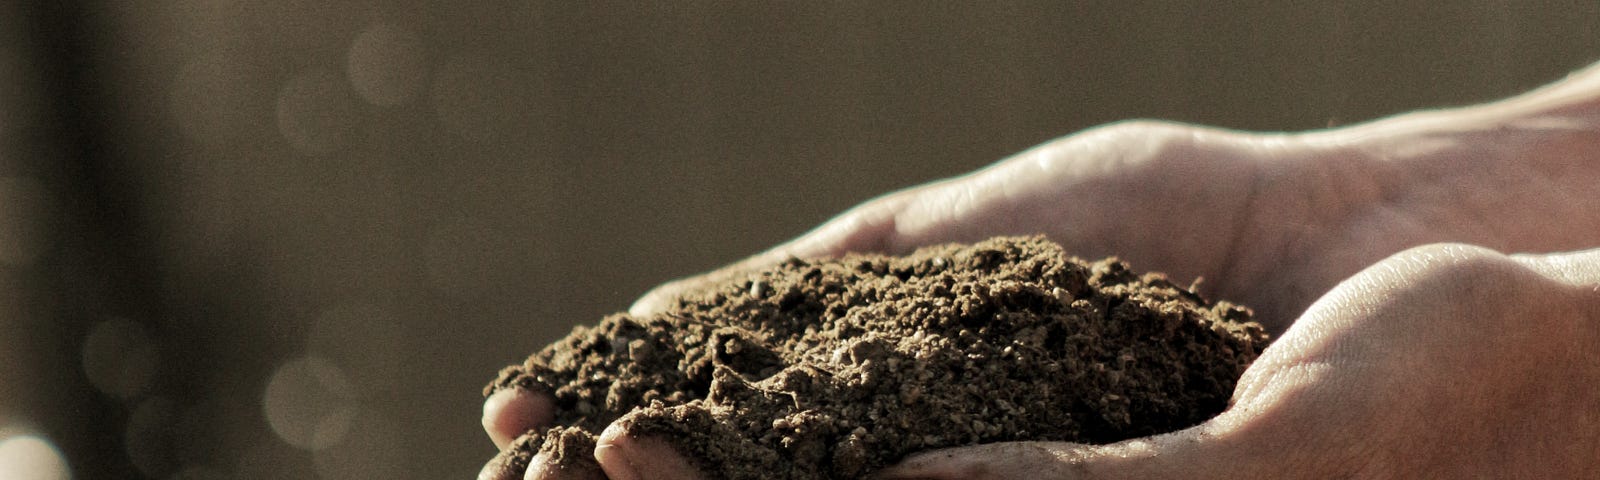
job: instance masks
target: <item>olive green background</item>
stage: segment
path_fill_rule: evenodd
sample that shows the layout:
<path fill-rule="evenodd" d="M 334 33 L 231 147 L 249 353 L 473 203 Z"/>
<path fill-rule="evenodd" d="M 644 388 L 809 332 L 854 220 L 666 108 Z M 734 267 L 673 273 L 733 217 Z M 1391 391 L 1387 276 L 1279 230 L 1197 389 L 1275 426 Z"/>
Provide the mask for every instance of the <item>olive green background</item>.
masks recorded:
<path fill-rule="evenodd" d="M 1159 118 L 1251 130 L 1300 130 L 1354 123 L 1398 112 L 1496 99 L 1547 83 L 1600 58 L 1600 1 L 1470 1 L 646 2 L 191 0 L 19 3 L 0 3 L 0 432 L 33 432 L 60 447 L 76 478 L 470 478 L 494 450 L 478 427 L 479 387 L 497 371 L 579 324 L 619 310 L 654 284 L 726 263 L 798 234 L 850 206 L 886 191 L 975 169 L 1052 137 L 1127 118 Z"/>

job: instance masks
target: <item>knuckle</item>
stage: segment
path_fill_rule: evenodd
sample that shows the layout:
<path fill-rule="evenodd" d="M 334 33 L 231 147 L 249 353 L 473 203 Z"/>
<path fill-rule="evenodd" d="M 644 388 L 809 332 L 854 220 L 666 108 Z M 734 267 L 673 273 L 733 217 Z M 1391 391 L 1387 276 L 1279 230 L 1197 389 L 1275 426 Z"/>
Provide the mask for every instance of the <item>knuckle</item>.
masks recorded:
<path fill-rule="evenodd" d="M 1116 122 L 1093 128 L 1068 138 L 1084 141 L 1104 141 L 1127 146 L 1140 145 L 1158 152 L 1170 148 L 1177 143 L 1191 138 L 1200 128 L 1192 125 L 1165 121 L 1142 119 L 1134 119 Z"/>
<path fill-rule="evenodd" d="M 1554 282 L 1526 264 L 1495 250 L 1475 245 L 1443 243 L 1416 247 L 1395 255 L 1404 266 L 1398 268 L 1402 281 L 1412 289 L 1430 298 L 1486 308 L 1539 301 L 1553 291 Z"/>
<path fill-rule="evenodd" d="M 1396 256 L 1398 260 L 1412 266 L 1416 273 L 1425 277 L 1465 277 L 1479 279 L 1496 277 L 1522 270 L 1521 266 L 1500 252 L 1480 246 L 1456 243 L 1437 243 L 1414 247 L 1406 250 Z"/>
<path fill-rule="evenodd" d="M 1155 137 L 1185 135 L 1199 128 L 1194 125 L 1170 121 L 1149 119 L 1130 119 L 1112 123 L 1099 127 L 1109 133 L 1145 137 Z"/>

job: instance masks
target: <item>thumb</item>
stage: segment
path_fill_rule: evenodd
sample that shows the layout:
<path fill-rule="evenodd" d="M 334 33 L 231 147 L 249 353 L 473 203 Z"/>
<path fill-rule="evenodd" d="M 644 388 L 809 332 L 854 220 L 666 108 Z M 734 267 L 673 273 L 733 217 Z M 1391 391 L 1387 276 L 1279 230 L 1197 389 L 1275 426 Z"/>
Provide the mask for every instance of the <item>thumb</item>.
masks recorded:
<path fill-rule="evenodd" d="M 1192 479 L 1215 478 L 1254 478 L 1240 469 L 1249 466 L 1239 448 L 1228 445 L 1225 436 L 1212 433 L 1216 425 L 1208 423 L 1178 432 L 1103 445 L 1090 445 L 1062 442 L 1006 442 L 936 450 L 913 455 L 874 475 L 876 480 L 1037 479 L 1070 479 L 1177 478 Z"/>
<path fill-rule="evenodd" d="M 1093 457 L 1094 446 L 1061 442 L 1005 442 L 936 450 L 915 454 L 873 476 L 875 480 L 1051 478 L 1090 478 L 1085 461 Z"/>

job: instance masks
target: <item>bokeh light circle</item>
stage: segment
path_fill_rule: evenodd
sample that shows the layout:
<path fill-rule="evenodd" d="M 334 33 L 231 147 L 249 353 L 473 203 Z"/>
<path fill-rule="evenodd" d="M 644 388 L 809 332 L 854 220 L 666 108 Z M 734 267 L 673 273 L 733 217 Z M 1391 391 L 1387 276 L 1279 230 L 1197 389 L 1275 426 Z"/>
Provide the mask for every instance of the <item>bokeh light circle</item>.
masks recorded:
<path fill-rule="evenodd" d="M 407 459 L 403 446 L 395 440 L 408 435 L 391 417 L 377 410 L 370 409 L 359 412 L 343 442 L 325 449 L 313 451 L 313 462 L 316 470 L 321 477 L 327 479 L 370 478 L 404 478 L 409 472 L 405 470 Z"/>
<path fill-rule="evenodd" d="M 273 432 L 286 443 L 302 449 L 317 450 L 339 443 L 347 432 L 355 411 L 354 390 L 344 374 L 337 366 L 319 357 L 309 356 L 286 361 L 272 374 L 263 397 L 264 413 Z"/>
<path fill-rule="evenodd" d="M 104 393 L 123 399 L 133 398 L 145 390 L 156 373 L 159 359 L 158 351 L 153 339 L 140 324 L 124 318 L 113 318 L 94 325 L 84 343 L 82 354 L 82 367 L 91 384 Z"/>
<path fill-rule="evenodd" d="M 369 103 L 380 106 L 396 106 L 410 101 L 427 81 L 426 62 L 421 39 L 410 30 L 400 26 L 383 23 L 377 23 L 369 26 L 359 34 L 351 44 L 347 58 L 347 72 L 351 85 L 358 94 Z"/>
<path fill-rule="evenodd" d="M 34 434 L 16 431 L 0 430 L 0 480 L 67 480 L 71 478 L 70 470 L 61 452 L 47 439 Z"/>
<path fill-rule="evenodd" d="M 178 467 L 174 452 L 174 426 L 177 415 L 176 408 L 171 400 L 160 397 L 143 400 L 130 416 L 124 432 L 124 444 L 128 458 L 140 472 L 151 478 L 158 478 L 174 472 Z"/>

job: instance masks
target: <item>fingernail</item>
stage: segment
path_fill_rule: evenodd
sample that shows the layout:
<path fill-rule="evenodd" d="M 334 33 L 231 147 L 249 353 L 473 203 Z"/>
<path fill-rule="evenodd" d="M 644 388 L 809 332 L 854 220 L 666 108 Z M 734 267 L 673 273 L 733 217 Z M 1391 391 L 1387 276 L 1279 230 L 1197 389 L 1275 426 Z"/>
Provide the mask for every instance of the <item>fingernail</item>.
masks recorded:
<path fill-rule="evenodd" d="M 623 452 L 620 443 L 630 441 L 626 437 L 626 429 L 618 423 L 612 423 L 600 434 L 595 451 L 595 459 L 610 480 L 641 480 L 643 477 L 630 457 Z"/>
<path fill-rule="evenodd" d="M 518 386 L 497 391 L 484 401 L 482 422 L 484 429 L 496 447 L 503 450 L 518 436 L 552 422 L 555 414 L 554 404 L 549 395 L 532 391 Z"/>
<path fill-rule="evenodd" d="M 533 456 L 530 460 L 523 478 L 526 480 L 538 480 L 547 478 L 548 471 L 551 466 L 547 454 L 541 453 Z"/>

